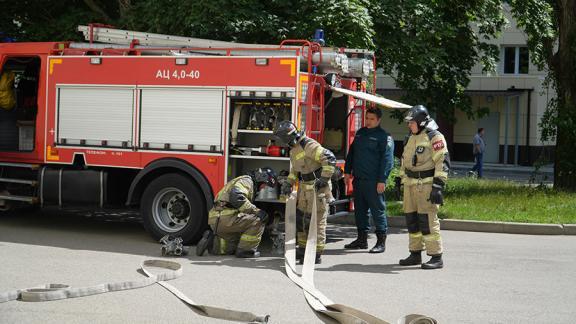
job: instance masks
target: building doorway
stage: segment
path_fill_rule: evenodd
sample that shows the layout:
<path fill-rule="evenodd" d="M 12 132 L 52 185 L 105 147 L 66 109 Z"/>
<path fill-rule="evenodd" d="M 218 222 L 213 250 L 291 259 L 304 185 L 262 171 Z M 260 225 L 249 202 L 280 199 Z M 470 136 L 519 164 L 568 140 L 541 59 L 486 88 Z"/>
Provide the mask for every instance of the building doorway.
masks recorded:
<path fill-rule="evenodd" d="M 484 136 L 484 140 L 486 144 L 486 150 L 484 154 L 483 161 L 490 163 L 499 163 L 499 124 L 500 126 L 499 113 L 497 112 L 490 112 L 490 114 L 477 121 L 478 128 L 484 128 L 485 132 Z"/>

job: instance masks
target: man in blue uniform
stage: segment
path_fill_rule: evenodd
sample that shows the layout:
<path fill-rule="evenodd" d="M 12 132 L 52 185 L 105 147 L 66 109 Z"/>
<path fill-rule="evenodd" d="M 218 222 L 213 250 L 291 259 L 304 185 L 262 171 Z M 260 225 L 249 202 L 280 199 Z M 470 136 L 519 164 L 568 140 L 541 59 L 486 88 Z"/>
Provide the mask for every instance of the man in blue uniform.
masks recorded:
<path fill-rule="evenodd" d="M 376 229 L 377 243 L 369 252 L 373 253 L 381 253 L 385 251 L 385 245 L 387 229 L 386 211 L 384 193 L 387 179 L 394 164 L 394 143 L 392 137 L 379 126 L 383 111 L 377 108 L 367 109 L 365 120 L 366 126 L 358 130 L 347 157 L 345 167 L 345 177 L 347 183 L 351 176 L 353 177 L 355 218 L 358 234 L 357 239 L 346 245 L 346 249 L 368 249 L 367 237 L 370 227 L 368 212 L 369 209 Z"/>

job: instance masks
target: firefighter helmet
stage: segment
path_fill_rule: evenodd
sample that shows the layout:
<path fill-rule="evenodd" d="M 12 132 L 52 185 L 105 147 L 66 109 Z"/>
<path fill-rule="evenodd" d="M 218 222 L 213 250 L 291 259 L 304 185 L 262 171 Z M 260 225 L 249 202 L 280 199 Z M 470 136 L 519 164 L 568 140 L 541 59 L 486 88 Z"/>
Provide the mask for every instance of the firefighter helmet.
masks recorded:
<path fill-rule="evenodd" d="M 411 108 L 405 118 L 405 121 L 409 122 L 410 121 L 415 121 L 419 128 L 424 128 L 431 119 L 427 109 L 422 105 L 416 105 Z"/>
<path fill-rule="evenodd" d="M 260 168 L 252 170 L 249 174 L 252 179 L 256 185 L 258 188 L 261 184 L 265 184 L 271 187 L 275 187 L 277 183 L 277 177 L 275 171 L 269 167 L 262 167 L 264 168 Z"/>
<path fill-rule="evenodd" d="M 293 122 L 285 120 L 279 123 L 274 130 L 273 135 L 282 143 L 289 146 L 294 146 L 297 142 L 297 140 L 301 137 L 303 133 L 297 129 L 297 128 Z"/>

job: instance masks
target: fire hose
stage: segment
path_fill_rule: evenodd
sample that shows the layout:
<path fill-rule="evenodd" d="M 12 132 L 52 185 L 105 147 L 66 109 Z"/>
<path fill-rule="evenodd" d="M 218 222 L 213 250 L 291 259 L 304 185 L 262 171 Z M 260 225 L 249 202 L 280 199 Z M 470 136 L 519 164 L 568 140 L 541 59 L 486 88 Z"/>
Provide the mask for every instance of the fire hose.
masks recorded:
<path fill-rule="evenodd" d="M 63 284 L 48 284 L 32 288 L 11 291 L 0 293 L 0 303 L 16 300 L 32 302 L 40 302 L 71 298 L 81 297 L 98 294 L 131 289 L 142 288 L 157 283 L 168 290 L 182 301 L 191 309 L 200 315 L 213 318 L 234 321 L 252 323 L 267 323 L 269 319 L 269 315 L 256 315 L 251 313 L 198 304 L 193 301 L 173 286 L 165 282 L 182 276 L 182 265 L 176 262 L 163 260 L 145 260 L 141 265 L 141 270 L 148 277 L 138 280 L 103 284 L 87 287 L 74 288 Z M 168 271 L 157 274 L 153 274 L 150 268 L 160 268 Z"/>
<path fill-rule="evenodd" d="M 304 259 L 301 276 L 296 270 L 295 262 L 296 256 L 295 250 L 296 240 L 296 192 L 293 192 L 286 201 L 285 220 L 285 267 L 288 277 L 296 284 L 302 288 L 306 299 L 308 303 L 315 311 L 321 315 L 320 318 L 326 323 L 357 324 L 391 324 L 372 315 L 346 305 L 334 303 L 317 289 L 314 284 L 315 253 L 317 238 L 317 199 L 313 199 L 311 217 L 306 246 L 304 254 Z M 410 314 L 398 320 L 397 324 L 437 324 L 436 320 L 426 316 L 415 314 Z"/>

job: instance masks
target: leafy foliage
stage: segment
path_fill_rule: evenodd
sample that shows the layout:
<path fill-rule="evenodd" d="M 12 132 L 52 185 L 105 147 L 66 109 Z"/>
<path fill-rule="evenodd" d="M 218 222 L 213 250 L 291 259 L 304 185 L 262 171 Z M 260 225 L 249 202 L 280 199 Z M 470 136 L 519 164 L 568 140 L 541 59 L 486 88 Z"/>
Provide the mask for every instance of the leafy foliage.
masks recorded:
<path fill-rule="evenodd" d="M 547 69 L 548 73 L 546 81 L 557 94 L 557 98 L 550 102 L 540 124 L 543 140 L 556 139 L 555 162 L 555 186 L 560 189 L 565 189 L 576 191 L 576 141 L 576 95 L 575 91 L 576 85 L 576 55 L 576 3 L 572 1 L 538 0 L 509 0 L 514 17 L 518 20 L 518 25 L 524 29 L 528 36 L 528 44 L 533 60 L 539 67 Z"/>
<path fill-rule="evenodd" d="M 405 98 L 406 102 L 423 103 L 432 111 L 437 111 L 444 117 L 451 119 L 455 108 L 463 110 L 471 117 L 473 113 L 470 98 L 463 93 L 470 80 L 470 70 L 478 61 L 482 62 L 486 70 L 494 70 L 498 54 L 498 48 L 486 42 L 495 37 L 505 23 L 500 1 L 495 0 L 485 1 L 448 1 L 390 0 L 376 3 L 371 10 L 378 35 L 377 42 L 379 64 L 387 74 L 391 74 L 399 87 L 407 91 Z"/>
<path fill-rule="evenodd" d="M 249 43 L 266 43 L 277 44 L 284 39 L 310 39 L 317 27 L 325 30 L 327 45 L 375 49 L 379 66 L 387 73 L 392 75 L 398 87 L 406 91 L 406 102 L 422 103 L 448 120 L 452 120 L 455 108 L 466 112 L 469 117 L 480 114 L 471 109 L 471 100 L 464 92 L 470 81 L 470 70 L 479 61 L 487 72 L 495 69 L 499 49 L 489 41 L 496 37 L 506 22 L 500 0 L 278 0 L 223 0 L 201 1 L 151 0 L 21 0 L 4 2 L 0 6 L 0 31 L 21 41 L 80 40 L 80 34 L 75 31 L 77 25 L 92 22 L 100 22 L 127 29 Z M 576 86 L 576 5 L 574 1 L 547 0 L 507 0 L 518 23 L 526 32 L 532 60 L 540 67 L 548 69 L 551 83 L 559 98 L 551 104 L 542 121 L 543 140 L 557 138 L 555 179 L 561 187 L 576 189 L 576 136 L 576 95 L 573 90 Z"/>

